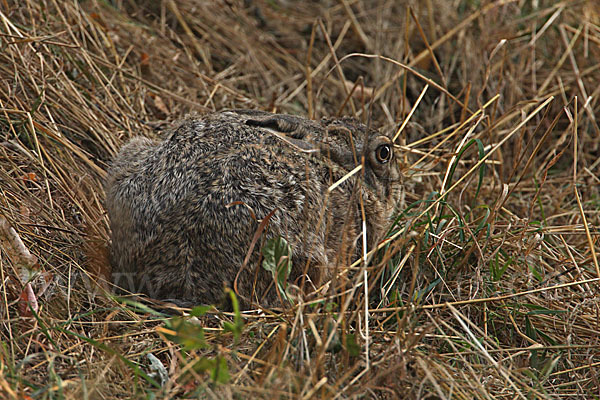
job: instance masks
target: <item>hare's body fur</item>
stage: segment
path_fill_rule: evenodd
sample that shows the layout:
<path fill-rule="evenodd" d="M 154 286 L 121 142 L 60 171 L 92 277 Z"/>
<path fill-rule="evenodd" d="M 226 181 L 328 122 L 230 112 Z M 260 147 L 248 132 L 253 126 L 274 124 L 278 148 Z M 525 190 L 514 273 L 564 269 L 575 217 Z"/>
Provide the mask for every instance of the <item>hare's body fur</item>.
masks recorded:
<path fill-rule="evenodd" d="M 261 240 L 257 242 L 245 268 L 240 271 L 259 227 L 260 220 L 270 215 L 264 237 L 279 235 L 288 240 L 293 250 L 291 281 L 306 274 L 315 285 L 329 276 L 333 267 L 344 264 L 356 255 L 356 239 L 360 232 L 360 200 L 364 201 L 371 247 L 380 238 L 400 193 L 400 177 L 395 159 L 388 165 L 389 173 L 378 167 L 371 171 L 368 158 L 363 170 L 327 195 L 327 188 L 354 167 L 373 135 L 381 135 L 350 119 L 314 121 L 292 116 L 240 110 L 187 118 L 158 142 L 136 137 L 123 147 L 110 168 L 106 185 L 107 205 L 112 233 L 111 258 L 115 282 L 133 292 L 144 292 L 158 299 L 175 299 L 187 304 L 221 302 L 225 287 L 236 287 L 244 300 L 267 305 L 277 304 L 277 297 L 272 276 L 258 266 Z"/>

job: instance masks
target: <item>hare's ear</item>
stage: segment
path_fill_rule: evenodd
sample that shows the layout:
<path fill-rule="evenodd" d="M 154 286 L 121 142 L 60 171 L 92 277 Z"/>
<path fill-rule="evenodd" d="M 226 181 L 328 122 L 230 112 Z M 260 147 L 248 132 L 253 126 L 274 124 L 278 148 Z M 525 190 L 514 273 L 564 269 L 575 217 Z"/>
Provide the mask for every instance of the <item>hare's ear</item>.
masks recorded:
<path fill-rule="evenodd" d="M 264 112 L 240 112 L 236 110 L 240 114 L 246 115 L 248 118 L 244 120 L 244 124 L 254 127 L 260 128 L 270 133 L 297 150 L 304 153 L 319 153 L 320 149 L 311 142 L 317 132 L 322 130 L 321 126 L 313 121 L 308 120 L 290 115 L 282 114 L 272 114 Z"/>
<path fill-rule="evenodd" d="M 316 154 L 320 152 L 320 149 L 316 146 L 305 140 L 299 139 L 285 135 L 285 134 L 277 130 L 273 129 L 269 127 L 262 127 L 262 129 L 270 133 L 296 150 L 303 153 L 307 153 Z"/>
<path fill-rule="evenodd" d="M 278 114 L 266 114 L 252 116 L 244 121 L 246 125 L 270 129 L 279 132 L 283 133 L 290 137 L 297 139 L 302 139 L 306 137 L 308 128 L 305 121 L 301 120 L 298 118 L 290 115 Z"/>

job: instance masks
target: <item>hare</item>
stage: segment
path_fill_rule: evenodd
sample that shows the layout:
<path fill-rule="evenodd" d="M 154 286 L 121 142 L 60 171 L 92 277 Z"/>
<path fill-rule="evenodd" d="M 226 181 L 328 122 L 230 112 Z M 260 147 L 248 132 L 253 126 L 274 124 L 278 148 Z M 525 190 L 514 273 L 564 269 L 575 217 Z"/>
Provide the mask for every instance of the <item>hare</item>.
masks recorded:
<path fill-rule="evenodd" d="M 139 137 L 133 139 L 122 148 L 110 167 L 105 185 L 107 207 L 111 231 L 111 261 L 115 283 L 132 292 L 143 292 L 157 299 L 172 299 L 183 305 L 222 303 L 225 287 L 236 288 L 245 308 L 253 304 L 272 307 L 280 303 L 272 275 L 259 266 L 261 244 L 265 238 L 280 236 L 286 239 L 292 250 L 292 269 L 288 279 L 312 290 L 329 277 L 338 265 L 347 265 L 361 252 L 362 210 L 364 206 L 369 250 L 381 239 L 402 192 L 401 174 L 391 138 L 350 118 L 324 119 L 319 122 L 295 116 L 248 110 L 233 110 L 201 116 L 189 116 L 168 132 L 161 142 Z M 363 168 L 331 190 L 331 186 L 362 163 Z"/>

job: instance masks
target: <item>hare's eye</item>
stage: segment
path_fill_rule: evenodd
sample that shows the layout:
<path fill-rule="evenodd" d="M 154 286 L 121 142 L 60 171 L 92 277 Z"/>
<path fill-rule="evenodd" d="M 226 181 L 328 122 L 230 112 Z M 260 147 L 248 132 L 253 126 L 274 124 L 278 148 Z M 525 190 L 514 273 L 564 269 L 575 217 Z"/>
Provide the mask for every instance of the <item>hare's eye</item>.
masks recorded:
<path fill-rule="evenodd" d="M 386 163 L 390 161 L 392 154 L 392 150 L 390 145 L 388 144 L 383 144 L 379 146 L 378 146 L 376 150 L 376 154 L 377 160 L 381 163 Z"/>

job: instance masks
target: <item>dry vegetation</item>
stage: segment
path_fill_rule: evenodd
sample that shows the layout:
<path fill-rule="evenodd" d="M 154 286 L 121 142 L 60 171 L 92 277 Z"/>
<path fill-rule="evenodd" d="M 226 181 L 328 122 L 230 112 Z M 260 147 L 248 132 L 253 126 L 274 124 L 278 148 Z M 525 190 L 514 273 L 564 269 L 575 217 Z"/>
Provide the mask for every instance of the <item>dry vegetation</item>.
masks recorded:
<path fill-rule="evenodd" d="M 600 310 L 598 252 L 600 149 L 599 113 L 600 81 L 600 8 L 596 1 L 354 0 L 325 1 L 159 0 L 0 0 L 0 214 L 15 230 L 2 227 L 0 331 L 0 398 L 143 398 L 147 397 L 220 398 L 600 398 Z M 156 136 L 182 114 L 234 107 L 273 110 L 312 116 L 352 114 L 386 130 L 396 130 L 414 107 L 410 122 L 397 140 L 405 170 L 407 195 L 388 240 L 368 262 L 368 330 L 365 321 L 364 265 L 358 261 L 351 268 L 352 290 L 340 290 L 322 302 L 233 315 L 214 311 L 196 318 L 171 316 L 161 309 L 105 295 L 103 280 L 109 274 L 105 254 L 108 237 L 102 183 L 108 161 L 124 141 L 136 135 Z M 25 247 L 16 249 L 17 233 Z"/>

